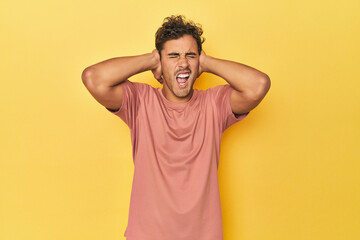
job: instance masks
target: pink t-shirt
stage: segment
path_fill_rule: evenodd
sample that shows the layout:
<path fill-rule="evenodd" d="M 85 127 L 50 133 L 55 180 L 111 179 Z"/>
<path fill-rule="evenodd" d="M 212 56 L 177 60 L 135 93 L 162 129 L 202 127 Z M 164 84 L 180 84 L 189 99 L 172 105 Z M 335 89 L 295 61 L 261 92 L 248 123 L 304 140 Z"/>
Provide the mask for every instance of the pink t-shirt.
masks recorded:
<path fill-rule="evenodd" d="M 144 83 L 131 82 L 126 80 L 122 85 L 124 91 L 122 107 L 116 112 L 112 112 L 123 120 L 130 127 L 133 152 L 134 172 L 127 228 L 124 234 L 128 240 L 223 240 L 222 215 L 217 172 L 219 161 L 221 137 L 226 128 L 245 118 L 249 114 L 233 115 L 230 104 L 230 95 L 232 88 L 228 85 L 221 85 L 210 88 L 204 91 L 195 89 L 192 98 L 186 103 L 177 103 L 168 101 L 162 94 L 162 88 L 156 88 Z"/>

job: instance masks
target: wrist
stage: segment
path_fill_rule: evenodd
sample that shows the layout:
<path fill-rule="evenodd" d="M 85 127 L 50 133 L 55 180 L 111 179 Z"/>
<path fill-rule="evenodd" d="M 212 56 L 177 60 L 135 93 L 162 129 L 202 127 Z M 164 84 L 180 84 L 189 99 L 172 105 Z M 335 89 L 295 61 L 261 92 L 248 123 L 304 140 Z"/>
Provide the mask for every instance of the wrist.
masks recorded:
<path fill-rule="evenodd" d="M 157 49 L 155 49 L 150 53 L 149 58 L 150 56 L 149 60 L 150 66 L 149 70 L 153 70 L 159 67 L 160 61 L 160 56 Z"/>
<path fill-rule="evenodd" d="M 204 56 L 201 56 L 200 65 L 201 72 L 207 72 L 211 73 L 210 71 L 209 64 L 209 60 L 211 63 L 211 57 L 204 54 Z"/>

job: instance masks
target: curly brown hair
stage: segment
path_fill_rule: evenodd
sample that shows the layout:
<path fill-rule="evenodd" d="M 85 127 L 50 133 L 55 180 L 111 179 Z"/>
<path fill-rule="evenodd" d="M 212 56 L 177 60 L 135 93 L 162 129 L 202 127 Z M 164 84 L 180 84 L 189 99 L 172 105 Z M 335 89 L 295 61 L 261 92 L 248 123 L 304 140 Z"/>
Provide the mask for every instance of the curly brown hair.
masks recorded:
<path fill-rule="evenodd" d="M 191 20 L 187 20 L 183 15 L 171 15 L 170 17 L 166 17 L 163 22 L 162 26 L 158 29 L 155 35 L 155 42 L 156 48 L 159 52 L 161 58 L 161 51 L 165 42 L 169 40 L 177 39 L 187 34 L 192 36 L 196 40 L 199 54 L 201 53 L 202 48 L 202 44 L 205 40 L 205 38 L 200 36 L 203 34 L 202 25 L 193 23 Z"/>

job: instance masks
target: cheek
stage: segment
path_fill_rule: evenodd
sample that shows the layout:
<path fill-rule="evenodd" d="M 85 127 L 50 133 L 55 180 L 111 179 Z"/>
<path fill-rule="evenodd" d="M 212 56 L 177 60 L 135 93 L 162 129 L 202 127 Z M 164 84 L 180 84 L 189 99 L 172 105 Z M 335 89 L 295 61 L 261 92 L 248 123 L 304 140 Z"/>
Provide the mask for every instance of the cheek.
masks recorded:
<path fill-rule="evenodd" d="M 172 71 L 172 69 L 170 65 L 169 64 L 165 64 L 163 62 L 161 66 L 163 74 L 166 75 L 171 75 Z"/>
<path fill-rule="evenodd" d="M 194 71 L 198 72 L 199 68 L 199 64 L 196 62 L 197 63 L 193 63 L 192 66 L 193 71 Z"/>

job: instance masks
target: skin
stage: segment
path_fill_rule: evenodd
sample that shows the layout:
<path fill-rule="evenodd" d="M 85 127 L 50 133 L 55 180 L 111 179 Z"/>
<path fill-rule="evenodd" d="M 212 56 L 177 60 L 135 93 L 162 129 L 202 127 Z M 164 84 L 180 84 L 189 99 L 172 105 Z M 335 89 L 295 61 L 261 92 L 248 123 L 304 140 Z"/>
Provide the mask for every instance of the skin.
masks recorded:
<path fill-rule="evenodd" d="M 230 98 L 230 103 L 233 113 L 238 114 L 243 114 L 248 112 L 255 108 L 264 98 L 270 87 L 270 79 L 266 74 L 251 67 L 240 63 L 216 58 L 206 55 L 203 50 L 199 55 L 196 40 L 190 35 L 184 35 L 181 38 L 165 42 L 161 55 L 161 61 L 157 50 L 154 50 L 152 53 L 157 63 L 152 70 L 155 78 L 161 83 L 163 83 L 163 94 L 169 101 L 176 102 L 185 102 L 190 100 L 193 93 L 193 86 L 197 78 L 204 72 L 212 73 L 224 79 L 233 89 Z M 176 81 L 176 74 L 180 71 L 191 71 L 189 83 L 185 89 L 180 89 Z"/>
<path fill-rule="evenodd" d="M 161 52 L 161 67 L 163 78 L 163 87 L 162 91 L 164 95 L 169 101 L 176 102 L 187 102 L 192 97 L 193 91 L 193 86 L 199 74 L 200 59 L 198 51 L 197 44 L 195 40 L 192 36 L 188 35 L 184 35 L 178 39 L 170 40 L 165 43 Z M 176 75 L 180 73 L 190 73 L 190 77 L 187 81 L 187 86 L 184 88 L 180 88 L 176 80 Z"/>
<path fill-rule="evenodd" d="M 238 114 L 247 113 L 256 107 L 264 98 L 270 87 L 270 79 L 266 74 L 256 69 L 241 63 L 220 59 L 206 55 L 204 51 L 199 54 L 195 39 L 189 35 L 184 35 L 178 39 L 166 41 L 161 52 L 161 57 L 156 49 L 149 53 L 136 56 L 118 57 L 103 61 L 88 67 L 82 72 L 82 79 L 84 84 L 95 99 L 101 104 L 110 110 L 116 111 L 121 107 L 123 99 L 123 92 L 121 83 L 136 74 L 146 71 L 151 70 L 154 76 L 163 86 L 162 93 L 169 101 L 176 102 L 185 102 L 191 99 L 193 92 L 193 86 L 197 78 L 204 72 L 212 73 L 224 79 L 232 88 L 230 99 L 230 103 L 233 113 Z M 181 89 L 176 81 L 176 74 L 183 71 L 190 72 L 187 88 Z"/>

